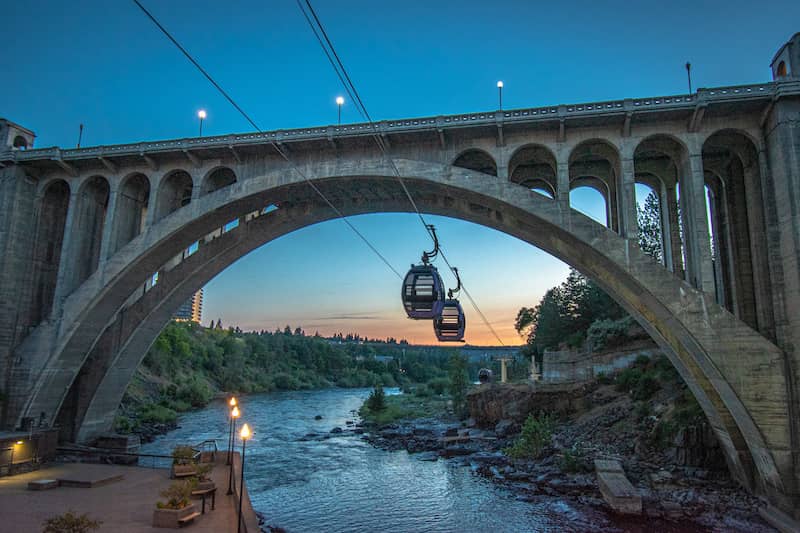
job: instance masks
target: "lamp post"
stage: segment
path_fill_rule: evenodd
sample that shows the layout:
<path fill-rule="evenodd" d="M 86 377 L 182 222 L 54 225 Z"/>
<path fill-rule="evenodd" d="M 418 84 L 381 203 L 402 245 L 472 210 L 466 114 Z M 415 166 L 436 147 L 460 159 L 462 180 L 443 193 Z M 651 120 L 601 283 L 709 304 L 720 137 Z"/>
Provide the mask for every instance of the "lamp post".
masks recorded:
<path fill-rule="evenodd" d="M 234 418 L 231 410 L 229 414 L 230 421 L 227 448 L 227 456 L 226 465 L 231 465 L 231 460 L 233 448 L 234 432 L 233 426 L 234 424 Z M 230 397 L 229 404 L 231 409 L 237 405 L 237 401 L 235 397 Z"/>
<path fill-rule="evenodd" d="M 691 73 L 691 62 L 686 62 L 685 66 L 687 73 L 688 82 L 689 90 L 689 94 L 693 93 L 692 92 Z"/>
<path fill-rule="evenodd" d="M 242 515 L 242 506 L 244 482 L 245 459 L 246 441 L 250 438 L 251 434 L 249 427 L 246 423 L 242 427 L 240 435 L 242 440 L 241 474 L 239 500 L 237 533 L 241 533 Z"/>
<path fill-rule="evenodd" d="M 207 115 L 205 110 L 202 109 L 198 111 L 199 123 L 200 121 L 199 128 L 199 136 L 202 137 L 202 131 L 203 121 L 206 117 Z"/>
<path fill-rule="evenodd" d="M 229 495 L 233 493 L 233 453 L 231 450 L 231 456 L 229 472 L 229 486 L 227 494 Z M 231 412 L 233 435 L 235 441 L 235 436 L 236 418 L 238 418 L 240 414 L 238 407 L 234 406 Z"/>
<path fill-rule="evenodd" d="M 499 99 L 499 109 L 502 110 L 502 93 L 504 85 L 503 81 L 498 81 L 497 84 Z"/>
<path fill-rule="evenodd" d="M 338 109 L 338 123 L 340 126 L 341 122 L 341 113 L 342 107 L 344 103 L 344 98 L 341 96 L 337 96 L 336 101 L 335 99 Z"/>

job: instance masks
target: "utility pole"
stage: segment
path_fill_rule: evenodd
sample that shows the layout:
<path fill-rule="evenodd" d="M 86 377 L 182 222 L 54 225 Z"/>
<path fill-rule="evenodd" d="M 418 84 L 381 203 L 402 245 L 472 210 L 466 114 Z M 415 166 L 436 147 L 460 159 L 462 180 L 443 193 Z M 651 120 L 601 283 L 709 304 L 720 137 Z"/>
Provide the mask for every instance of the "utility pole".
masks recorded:
<path fill-rule="evenodd" d="M 82 134 L 84 127 L 83 123 L 79 124 L 79 135 L 77 144 L 77 148 L 80 148 L 82 138 Z"/>

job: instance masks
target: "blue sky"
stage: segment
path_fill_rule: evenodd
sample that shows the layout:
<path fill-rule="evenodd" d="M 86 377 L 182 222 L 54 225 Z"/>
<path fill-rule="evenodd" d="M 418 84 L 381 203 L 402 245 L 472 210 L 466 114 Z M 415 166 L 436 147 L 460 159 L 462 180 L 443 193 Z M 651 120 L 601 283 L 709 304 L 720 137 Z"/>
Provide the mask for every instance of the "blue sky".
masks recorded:
<path fill-rule="evenodd" d="M 425 1 L 318 1 L 314 4 L 374 119 L 454 113 L 496 108 L 496 80 L 503 79 L 506 108 L 681 93 L 686 91 L 685 61 L 692 61 L 694 88 L 768 81 L 769 62 L 777 49 L 799 28 L 800 2 L 729 2 L 631 2 Z M 197 135 L 197 109 L 207 109 L 204 134 L 251 131 L 247 123 L 145 18 L 132 1 L 76 2 L 4 2 L 0 12 L 6 30 L 0 62 L 0 114 L 37 132 L 37 146 L 75 146 L 79 123 L 85 124 L 83 146 Z M 357 331 L 374 336 L 404 336 L 416 342 L 432 342 L 430 324 L 403 320 L 397 280 L 338 220 L 289 234 L 242 259 L 206 286 L 206 322 L 221 317 L 224 323 L 259 329 L 289 324 L 323 332 Z M 343 90 L 293 0 L 216 2 L 173 0 L 141 0 L 234 97 L 263 130 L 334 123 L 336 119 L 335 97 Z M 459 221 L 435 218 L 451 261 L 462 269 L 468 287 L 506 343 L 518 340 L 511 327 L 518 307 L 535 304 L 546 289 L 564 278 L 568 267 L 530 246 L 490 230 Z M 417 222 L 407 215 L 385 214 L 353 219 L 399 270 L 408 266 L 428 244 Z M 572 202 L 581 210 L 599 217 L 603 209 L 589 192 L 575 191 Z M 474 313 L 468 313 L 470 343 L 493 342 Z M 353 107 L 345 103 L 343 122 L 358 120 Z"/>

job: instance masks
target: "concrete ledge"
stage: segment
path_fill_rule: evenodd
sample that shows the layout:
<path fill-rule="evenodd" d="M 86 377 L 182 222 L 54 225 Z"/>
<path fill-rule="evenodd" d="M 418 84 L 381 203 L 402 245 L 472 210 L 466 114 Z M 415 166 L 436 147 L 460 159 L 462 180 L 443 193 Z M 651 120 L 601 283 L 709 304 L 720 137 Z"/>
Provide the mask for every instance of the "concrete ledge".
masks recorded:
<path fill-rule="evenodd" d="M 30 481 L 27 485 L 27 489 L 36 491 L 53 489 L 59 487 L 59 481 L 54 479 L 43 479 L 39 480 Z"/>
<path fill-rule="evenodd" d="M 117 475 L 99 476 L 70 476 L 69 478 L 59 479 L 58 480 L 59 485 L 64 487 L 87 488 L 93 488 L 109 484 L 124 479 L 124 474 L 115 474 Z"/>
<path fill-rule="evenodd" d="M 619 462 L 613 461 L 596 460 L 595 465 L 599 487 L 604 499 L 615 512 L 626 514 L 641 514 L 642 510 L 642 503 L 641 496 L 638 490 L 634 488 L 626 477 Z"/>

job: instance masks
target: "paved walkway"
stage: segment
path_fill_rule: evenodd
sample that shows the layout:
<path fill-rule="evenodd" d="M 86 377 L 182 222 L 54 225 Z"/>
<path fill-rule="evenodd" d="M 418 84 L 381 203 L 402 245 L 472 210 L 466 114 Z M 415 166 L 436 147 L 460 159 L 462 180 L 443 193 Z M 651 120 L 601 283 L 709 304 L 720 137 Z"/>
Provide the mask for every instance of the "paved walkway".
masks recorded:
<path fill-rule="evenodd" d="M 71 510 L 79 514 L 88 513 L 91 518 L 102 521 L 99 532 L 118 532 L 169 531 L 151 527 L 152 513 L 156 503 L 161 498 L 159 493 L 171 483 L 168 470 L 136 467 L 79 463 L 55 465 L 24 474 L 0 478 L 0 533 L 40 532 L 45 519 Z M 210 474 L 217 487 L 216 510 L 210 511 L 210 498 L 206 506 L 206 512 L 184 529 L 189 531 L 222 533 L 236 530 L 236 509 L 233 496 L 227 496 L 228 470 L 224 465 L 217 465 Z M 26 490 L 28 482 L 33 480 L 65 478 L 78 479 L 98 479 L 110 477 L 123 474 L 123 479 L 92 488 L 59 487 L 51 490 L 37 491 Z M 199 511 L 200 500 L 192 500 L 197 502 Z"/>

